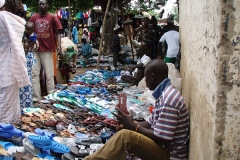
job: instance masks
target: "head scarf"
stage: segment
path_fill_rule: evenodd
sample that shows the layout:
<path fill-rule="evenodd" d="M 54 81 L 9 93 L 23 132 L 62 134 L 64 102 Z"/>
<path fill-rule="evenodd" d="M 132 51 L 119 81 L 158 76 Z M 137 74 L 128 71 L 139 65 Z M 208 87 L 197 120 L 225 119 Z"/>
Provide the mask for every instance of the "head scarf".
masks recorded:
<path fill-rule="evenodd" d="M 0 8 L 2 8 L 4 6 L 5 2 L 5 0 L 0 0 Z"/>

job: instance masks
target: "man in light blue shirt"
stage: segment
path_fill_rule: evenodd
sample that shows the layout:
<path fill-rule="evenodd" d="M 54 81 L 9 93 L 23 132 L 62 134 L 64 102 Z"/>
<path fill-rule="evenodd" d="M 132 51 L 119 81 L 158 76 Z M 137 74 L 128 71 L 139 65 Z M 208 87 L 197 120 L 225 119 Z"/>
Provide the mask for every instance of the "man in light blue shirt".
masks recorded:
<path fill-rule="evenodd" d="M 86 37 L 84 35 L 81 39 L 82 44 L 81 47 L 81 51 L 84 58 L 89 59 L 92 52 L 92 48 L 89 42 L 86 41 Z"/>

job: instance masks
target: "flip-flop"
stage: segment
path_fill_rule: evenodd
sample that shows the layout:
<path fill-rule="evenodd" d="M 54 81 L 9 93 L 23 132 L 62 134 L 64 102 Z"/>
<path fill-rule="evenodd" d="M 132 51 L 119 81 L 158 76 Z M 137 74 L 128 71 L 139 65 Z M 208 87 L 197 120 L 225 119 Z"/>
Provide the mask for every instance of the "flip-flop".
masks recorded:
<path fill-rule="evenodd" d="M 72 146 L 70 149 L 72 154 L 76 156 L 83 157 L 88 156 L 89 155 L 89 151 L 88 153 L 87 148 L 86 150 L 84 145 L 80 145 L 78 146 Z"/>
<path fill-rule="evenodd" d="M 8 153 L 6 149 L 4 149 L 1 145 L 0 148 L 0 155 L 4 155 L 4 156 L 8 155 Z"/>
<path fill-rule="evenodd" d="M 25 149 L 25 151 L 32 154 L 36 156 L 39 154 L 40 154 L 40 149 L 34 146 L 32 142 L 27 138 L 24 138 L 23 141 L 23 145 Z"/>
<path fill-rule="evenodd" d="M 19 146 L 23 146 L 23 141 L 22 143 L 23 139 L 22 137 L 12 136 L 11 140 L 13 144 Z"/>
<path fill-rule="evenodd" d="M 10 142 L 8 142 L 0 141 L 0 145 L 6 150 L 8 150 L 10 147 L 15 146 L 15 145 Z"/>
<path fill-rule="evenodd" d="M 24 153 L 25 152 L 25 148 L 24 147 L 12 146 L 10 147 L 9 147 L 7 152 L 9 155 L 13 155 L 17 152 L 21 152 Z"/>
<path fill-rule="evenodd" d="M 1 137 L 10 138 L 13 136 L 23 137 L 21 136 L 23 136 L 23 132 L 20 130 L 16 128 L 12 125 L 10 124 L 6 124 L 0 123 L 0 133 Z"/>
<path fill-rule="evenodd" d="M 90 149 L 98 151 L 96 150 L 98 150 L 102 148 L 104 144 L 94 143 L 90 145 Z"/>
<path fill-rule="evenodd" d="M 0 155 L 0 160 L 15 160 L 17 159 L 13 156 Z"/>
<path fill-rule="evenodd" d="M 35 145 L 35 143 L 43 146 L 50 145 L 55 141 L 51 138 L 53 137 L 45 136 L 39 136 L 29 135 L 28 137 L 30 141 L 34 143 Z"/>
<path fill-rule="evenodd" d="M 62 155 L 61 160 L 74 160 L 75 159 L 82 160 L 82 158 L 79 158 L 70 153 L 66 153 Z"/>
<path fill-rule="evenodd" d="M 42 149 L 48 150 L 52 150 L 53 152 L 60 153 L 69 153 L 70 151 L 70 149 L 66 146 L 60 143 L 54 141 L 53 140 L 51 145 L 44 145 L 46 146 L 35 143 L 32 144 L 35 144 L 33 145 Z"/>
<path fill-rule="evenodd" d="M 91 138 L 87 140 L 83 140 L 79 142 L 80 141 L 75 141 L 76 144 L 84 145 L 85 146 L 89 146 L 94 143 L 98 143 L 101 144 L 102 142 L 102 138 L 100 137 L 91 137 Z"/>
<path fill-rule="evenodd" d="M 42 158 L 44 160 L 59 160 L 59 158 L 55 157 L 54 156 L 42 153 L 40 153 L 39 155 L 38 153 L 38 158 Z"/>
<path fill-rule="evenodd" d="M 41 128 L 37 128 L 33 131 L 38 135 L 43 136 L 55 137 L 57 135 L 55 134 L 45 130 L 39 129 Z"/>
<path fill-rule="evenodd" d="M 19 160 L 32 160 L 35 156 L 33 154 L 29 153 L 26 154 L 26 153 L 17 152 L 15 155 L 16 159 Z"/>

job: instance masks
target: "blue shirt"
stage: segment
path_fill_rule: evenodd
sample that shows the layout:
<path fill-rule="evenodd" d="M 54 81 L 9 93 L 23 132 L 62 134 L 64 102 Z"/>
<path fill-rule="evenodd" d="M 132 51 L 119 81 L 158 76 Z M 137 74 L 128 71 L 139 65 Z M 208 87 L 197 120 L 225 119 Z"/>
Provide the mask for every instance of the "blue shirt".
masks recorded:
<path fill-rule="evenodd" d="M 86 42 L 86 44 L 82 43 L 81 48 L 82 54 L 85 58 L 86 57 L 92 53 L 92 48 L 90 44 L 91 43 Z"/>

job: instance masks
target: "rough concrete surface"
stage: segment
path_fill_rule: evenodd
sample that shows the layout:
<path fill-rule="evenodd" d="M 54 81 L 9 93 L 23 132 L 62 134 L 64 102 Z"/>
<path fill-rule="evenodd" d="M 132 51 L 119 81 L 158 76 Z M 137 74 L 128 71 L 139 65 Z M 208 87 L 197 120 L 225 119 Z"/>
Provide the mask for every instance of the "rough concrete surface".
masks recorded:
<path fill-rule="evenodd" d="M 191 121 L 190 138 L 190 143 L 189 160 L 197 160 L 240 159 L 240 119 L 238 118 L 240 107 L 240 72 L 239 68 L 240 50 L 240 10 L 235 8 L 240 8 L 240 0 L 191 0 L 193 1 L 182 0 L 180 8 L 180 26 L 181 48 L 182 57 L 181 62 L 181 73 L 183 80 L 183 95 L 189 109 Z"/>

